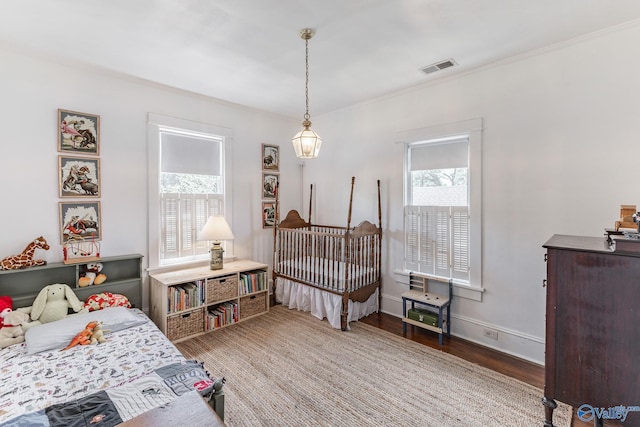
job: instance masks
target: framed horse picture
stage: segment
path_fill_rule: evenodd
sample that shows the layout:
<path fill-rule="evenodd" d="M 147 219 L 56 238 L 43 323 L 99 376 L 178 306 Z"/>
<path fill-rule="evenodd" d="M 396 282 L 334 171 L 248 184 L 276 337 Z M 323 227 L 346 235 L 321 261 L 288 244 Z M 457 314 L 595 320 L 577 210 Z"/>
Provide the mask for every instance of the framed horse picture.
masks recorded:
<path fill-rule="evenodd" d="M 68 110 L 58 109 L 58 152 L 93 155 L 99 155 L 100 141 L 100 116 L 72 111 Z"/>
<path fill-rule="evenodd" d="M 276 223 L 277 219 L 276 218 L 276 203 L 274 200 L 273 202 L 269 201 L 268 202 L 262 201 L 262 228 L 269 228 L 273 227 Z"/>
<path fill-rule="evenodd" d="M 264 170 L 277 172 L 279 169 L 279 146 L 266 144 L 262 143 L 262 169 Z"/>
<path fill-rule="evenodd" d="M 68 197 L 87 197 L 96 198 L 100 197 L 100 189 L 101 185 L 100 178 L 100 158 L 82 157 L 58 156 L 58 163 L 59 175 L 58 179 L 59 187 L 59 194 L 61 198 Z"/>
<path fill-rule="evenodd" d="M 279 174 L 263 173 L 263 185 L 262 198 L 267 199 L 274 199 L 276 190 L 279 182 Z"/>
<path fill-rule="evenodd" d="M 72 240 L 84 241 L 85 240 L 101 240 L 101 206 L 99 201 L 91 202 L 79 202 L 59 202 L 60 214 L 60 223 L 61 243 L 64 244 Z"/>

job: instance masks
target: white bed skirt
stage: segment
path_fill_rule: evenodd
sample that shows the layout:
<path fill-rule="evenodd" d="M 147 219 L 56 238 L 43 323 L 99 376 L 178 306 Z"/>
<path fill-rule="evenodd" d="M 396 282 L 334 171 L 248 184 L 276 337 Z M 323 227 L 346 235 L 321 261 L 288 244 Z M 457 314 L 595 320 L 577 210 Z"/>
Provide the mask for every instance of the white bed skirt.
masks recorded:
<path fill-rule="evenodd" d="M 337 329 L 341 329 L 341 319 L 342 297 L 338 295 L 282 278 L 276 278 L 276 284 L 275 297 L 277 302 L 289 307 L 291 309 L 296 309 L 309 312 L 318 319 L 327 319 L 332 327 Z M 348 316 L 348 321 L 356 321 L 370 314 L 378 311 L 378 295 L 379 289 L 376 289 L 374 293 L 364 303 L 354 302 L 349 299 Z"/>

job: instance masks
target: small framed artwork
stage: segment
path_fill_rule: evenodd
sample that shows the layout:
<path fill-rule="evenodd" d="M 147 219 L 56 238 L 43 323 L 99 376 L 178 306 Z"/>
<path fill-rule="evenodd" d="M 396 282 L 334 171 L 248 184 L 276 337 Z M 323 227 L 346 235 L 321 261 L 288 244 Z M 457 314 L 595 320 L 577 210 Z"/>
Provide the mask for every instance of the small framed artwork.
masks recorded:
<path fill-rule="evenodd" d="M 99 133 L 100 129 L 100 116 L 61 109 L 58 109 L 58 151 L 70 153 L 94 155 L 99 155 L 100 139 Z"/>
<path fill-rule="evenodd" d="M 266 202 L 262 201 L 262 224 L 263 228 L 269 228 L 273 227 L 276 223 L 276 202 Z"/>
<path fill-rule="evenodd" d="M 279 180 L 279 175 L 270 173 L 263 173 L 263 185 L 262 198 L 267 199 L 274 199 Z"/>
<path fill-rule="evenodd" d="M 100 197 L 100 158 L 82 157 L 58 156 L 59 160 L 58 163 L 59 175 L 58 180 L 60 197 Z"/>
<path fill-rule="evenodd" d="M 61 242 L 63 244 L 72 240 L 101 240 L 101 206 L 99 201 L 91 202 L 79 202 L 59 202 Z"/>
<path fill-rule="evenodd" d="M 279 170 L 279 146 L 276 145 L 262 144 L 262 170 L 277 171 Z"/>

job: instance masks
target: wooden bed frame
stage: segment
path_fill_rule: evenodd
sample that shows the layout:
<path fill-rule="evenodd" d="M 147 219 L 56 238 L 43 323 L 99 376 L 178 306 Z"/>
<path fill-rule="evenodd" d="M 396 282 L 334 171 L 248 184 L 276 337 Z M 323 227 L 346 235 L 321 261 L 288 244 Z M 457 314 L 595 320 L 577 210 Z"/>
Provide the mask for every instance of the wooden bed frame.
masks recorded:
<path fill-rule="evenodd" d="M 365 302 L 378 290 L 378 307 L 380 307 L 382 223 L 381 219 L 380 180 L 377 181 L 378 209 L 378 227 L 367 220 L 352 228 L 351 221 L 355 177 L 352 177 L 349 207 L 346 227 L 313 224 L 311 220 L 313 185 L 311 185 L 308 221 L 304 221 L 296 210 L 289 211 L 285 219 L 278 223 L 278 191 L 276 195 L 273 257 L 273 289 L 275 294 L 276 282 L 278 278 L 286 279 L 342 297 L 341 322 L 341 329 L 346 331 L 348 324 L 348 301 Z"/>

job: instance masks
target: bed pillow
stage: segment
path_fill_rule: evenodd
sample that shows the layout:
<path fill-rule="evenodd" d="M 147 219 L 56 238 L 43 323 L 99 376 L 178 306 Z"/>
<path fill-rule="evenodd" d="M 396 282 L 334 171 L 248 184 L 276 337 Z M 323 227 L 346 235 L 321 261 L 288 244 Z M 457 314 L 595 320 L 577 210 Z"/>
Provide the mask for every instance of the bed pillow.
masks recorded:
<path fill-rule="evenodd" d="M 92 321 L 103 322 L 102 327 L 104 331 L 114 332 L 142 324 L 146 322 L 146 318 L 141 316 L 135 312 L 123 307 L 111 307 L 97 311 L 69 316 L 58 321 L 47 323 L 33 327 L 27 330 L 25 336 L 25 341 L 28 354 L 33 354 L 52 349 L 62 348 L 68 344 L 74 336 L 84 329 L 87 324 Z"/>

